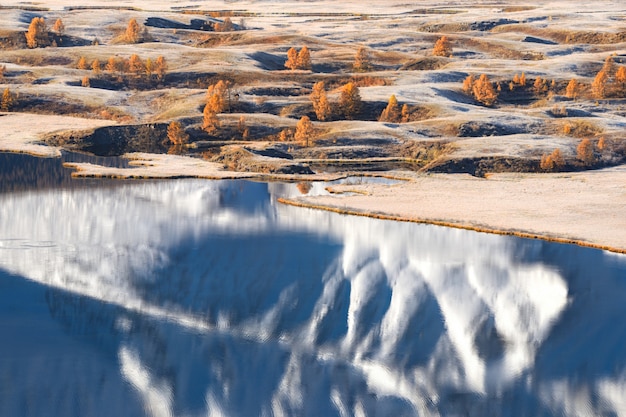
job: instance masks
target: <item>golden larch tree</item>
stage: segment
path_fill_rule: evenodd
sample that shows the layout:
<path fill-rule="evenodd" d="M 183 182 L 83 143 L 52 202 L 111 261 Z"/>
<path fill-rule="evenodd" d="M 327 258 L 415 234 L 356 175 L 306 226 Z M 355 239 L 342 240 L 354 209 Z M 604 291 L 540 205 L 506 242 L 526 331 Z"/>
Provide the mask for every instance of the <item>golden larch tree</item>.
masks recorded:
<path fill-rule="evenodd" d="M 158 56 L 154 63 L 154 72 L 156 75 L 158 80 L 160 81 L 164 79 L 168 68 L 167 62 L 163 56 Z"/>
<path fill-rule="evenodd" d="M 187 143 L 189 139 L 189 135 L 185 131 L 180 122 L 176 121 L 172 121 L 167 128 L 167 137 L 170 142 L 174 145 L 183 145 Z"/>
<path fill-rule="evenodd" d="M 370 59 L 368 51 L 364 46 L 360 46 L 357 51 L 354 61 L 353 68 L 356 71 L 365 71 L 369 70 L 371 66 Z"/>
<path fill-rule="evenodd" d="M 401 111 L 401 121 L 402 123 L 406 123 L 410 121 L 411 119 L 411 114 L 409 106 L 406 103 L 402 106 Z"/>
<path fill-rule="evenodd" d="M 443 36 L 437 40 L 434 45 L 433 50 L 433 55 L 437 56 L 446 57 L 452 57 L 452 46 L 447 36 Z"/>
<path fill-rule="evenodd" d="M 311 95 L 309 96 L 316 114 L 317 120 L 321 121 L 325 121 L 330 117 L 332 112 L 330 104 L 327 97 L 325 89 L 325 85 L 323 81 L 320 81 L 314 84 Z"/>
<path fill-rule="evenodd" d="M 128 24 L 123 37 L 124 41 L 128 43 L 139 43 L 141 40 L 142 31 L 139 24 L 135 18 L 131 18 Z"/>
<path fill-rule="evenodd" d="M 142 74 L 145 70 L 145 66 L 143 62 L 140 57 L 136 54 L 132 54 L 129 59 L 128 66 L 129 64 L 129 71 L 134 74 L 138 76 Z"/>
<path fill-rule="evenodd" d="M 571 79 L 568 84 L 566 88 L 565 94 L 567 98 L 576 99 L 580 94 L 580 89 L 581 89 L 580 85 L 576 79 Z"/>
<path fill-rule="evenodd" d="M 94 59 L 94 60 L 91 65 L 91 68 L 94 74 L 98 75 L 101 71 L 102 70 L 100 62 L 98 59 Z"/>
<path fill-rule="evenodd" d="M 49 45 L 49 36 L 47 26 L 43 17 L 34 17 L 31 22 L 27 31 L 25 35 L 27 43 L 28 48 L 44 47 Z"/>
<path fill-rule="evenodd" d="M 599 71 L 594 80 L 591 87 L 594 98 L 600 99 L 605 98 L 607 93 L 607 84 L 609 77 L 608 73 L 604 69 Z"/>
<path fill-rule="evenodd" d="M 81 86 L 84 87 L 90 87 L 90 80 L 88 76 L 84 76 L 81 81 Z"/>
<path fill-rule="evenodd" d="M 228 101 L 228 83 L 220 79 L 216 84 L 210 85 L 207 89 L 207 93 L 206 97 L 209 108 L 211 112 L 218 113 L 222 113 L 227 107 Z"/>
<path fill-rule="evenodd" d="M 462 90 L 465 94 L 470 95 L 474 94 L 473 93 L 473 88 L 475 80 L 473 75 L 471 74 L 465 78 L 462 86 Z"/>
<path fill-rule="evenodd" d="M 63 35 L 65 31 L 65 26 L 63 22 L 59 17 L 55 22 L 52 29 L 55 32 L 60 35 Z"/>
<path fill-rule="evenodd" d="M 526 80 L 527 82 L 526 76 L 524 72 L 523 71 L 519 79 L 519 85 L 523 87 L 526 86 Z"/>
<path fill-rule="evenodd" d="M 215 134 L 221 125 L 220 121 L 215 112 L 211 111 L 209 104 L 207 103 L 204 108 L 203 113 L 203 122 L 202 126 L 203 130 L 209 134 Z"/>
<path fill-rule="evenodd" d="M 10 111 L 17 101 L 15 95 L 11 92 L 9 88 L 5 88 L 4 92 L 3 90 L 2 98 L 0 102 L 0 110 L 5 112 Z"/>
<path fill-rule="evenodd" d="M 595 160 L 593 144 L 589 139 L 585 138 L 578 145 L 576 149 L 577 153 L 577 158 L 583 162 L 584 164 L 588 165 L 592 164 Z"/>
<path fill-rule="evenodd" d="M 284 65 L 287 69 L 293 70 L 297 69 L 298 55 L 298 54 L 297 50 L 293 47 L 292 47 L 288 50 L 287 55 L 287 59 Z"/>
<path fill-rule="evenodd" d="M 307 46 L 303 46 L 299 52 L 298 51 L 297 60 L 297 68 L 299 69 L 306 70 L 310 70 L 312 67 L 310 52 Z"/>
<path fill-rule="evenodd" d="M 362 103 L 360 94 L 359 89 L 352 81 L 342 87 L 339 100 L 339 106 L 341 110 L 346 118 L 351 119 L 359 113 L 361 109 Z"/>
<path fill-rule="evenodd" d="M 144 71 L 148 79 L 151 79 L 154 71 L 154 66 L 151 59 L 149 58 L 147 58 L 145 62 Z"/>
<path fill-rule="evenodd" d="M 472 88 L 472 92 L 476 100 L 482 103 L 487 106 L 491 106 L 497 101 L 498 95 L 492 84 L 488 78 L 486 74 L 481 74 L 478 80 L 475 81 Z"/>
<path fill-rule="evenodd" d="M 294 137 L 296 141 L 301 143 L 307 147 L 311 144 L 314 134 L 314 129 L 313 125 L 308 116 L 302 116 L 296 125 L 296 129 Z"/>
<path fill-rule="evenodd" d="M 626 67 L 624 66 L 618 66 L 620 67 L 616 70 L 615 77 L 616 89 L 622 96 L 626 91 Z"/>
<path fill-rule="evenodd" d="M 117 67 L 117 61 L 115 57 L 113 56 L 111 56 L 107 61 L 107 63 L 105 67 L 106 71 L 110 73 L 114 73 L 116 71 Z"/>
<path fill-rule="evenodd" d="M 88 65 L 87 61 L 85 57 L 81 56 L 78 61 L 77 64 L 77 69 L 83 70 L 88 69 Z"/>
<path fill-rule="evenodd" d="M 399 122 L 401 117 L 399 104 L 395 96 L 396 95 L 391 95 L 389 99 L 386 108 L 382 112 L 378 121 L 395 123 Z"/>

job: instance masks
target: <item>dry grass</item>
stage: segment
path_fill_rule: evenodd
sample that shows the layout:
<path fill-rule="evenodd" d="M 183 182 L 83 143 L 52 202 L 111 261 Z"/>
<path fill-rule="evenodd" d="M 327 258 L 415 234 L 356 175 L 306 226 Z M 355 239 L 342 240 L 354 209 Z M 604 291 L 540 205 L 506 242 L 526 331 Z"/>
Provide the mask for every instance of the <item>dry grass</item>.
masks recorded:
<path fill-rule="evenodd" d="M 563 44 L 594 44 L 598 45 L 607 44 L 614 44 L 626 42 L 626 31 L 616 32 L 582 31 L 538 28 L 523 24 L 500 25 L 491 31 L 495 33 L 513 32 L 517 32 L 548 39 Z"/>

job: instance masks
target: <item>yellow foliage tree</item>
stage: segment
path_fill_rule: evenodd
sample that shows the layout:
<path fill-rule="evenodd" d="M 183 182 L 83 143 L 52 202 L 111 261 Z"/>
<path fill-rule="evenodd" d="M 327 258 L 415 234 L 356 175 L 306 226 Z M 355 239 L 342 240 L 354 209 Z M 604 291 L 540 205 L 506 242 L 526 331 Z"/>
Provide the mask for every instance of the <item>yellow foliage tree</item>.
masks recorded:
<path fill-rule="evenodd" d="M 314 129 L 313 125 L 308 116 L 302 116 L 296 125 L 296 129 L 294 139 L 299 142 L 308 147 L 311 143 L 313 138 L 314 133 Z"/>
<path fill-rule="evenodd" d="M 619 67 L 616 72 L 615 76 L 616 90 L 620 92 L 619 93 L 623 95 L 626 91 L 626 67 L 624 66 L 619 66 Z"/>
<path fill-rule="evenodd" d="M 379 118 L 379 121 L 385 122 L 398 123 L 401 119 L 400 109 L 399 104 L 394 94 L 389 98 L 387 107 L 383 110 Z"/>
<path fill-rule="evenodd" d="M 215 134 L 221 125 L 220 121 L 215 112 L 211 111 L 209 104 L 207 103 L 204 108 L 203 113 L 203 124 L 202 126 L 203 130 L 210 134 Z"/>
<path fill-rule="evenodd" d="M 577 145 L 577 158 L 583 162 L 583 163 L 588 165 L 592 164 L 595 160 L 593 144 L 589 139 L 584 139 Z"/>
<path fill-rule="evenodd" d="M 84 76 L 81 81 L 81 86 L 84 87 L 90 87 L 90 80 L 88 76 Z"/>
<path fill-rule="evenodd" d="M 433 55 L 437 56 L 448 57 L 452 57 L 452 46 L 447 36 L 443 36 L 437 40 L 434 45 L 433 50 Z"/>
<path fill-rule="evenodd" d="M 365 71 L 369 70 L 371 66 L 369 54 L 367 50 L 364 46 L 360 46 L 357 51 L 354 62 L 353 67 L 354 71 Z"/>
<path fill-rule="evenodd" d="M 465 94 L 469 95 L 473 94 L 473 88 L 475 80 L 473 75 L 471 74 L 465 78 L 463 83 L 462 90 Z"/>
<path fill-rule="evenodd" d="M 401 110 L 401 119 L 402 123 L 406 123 L 410 121 L 411 119 L 411 113 L 408 104 L 405 103 L 402 107 Z"/>
<path fill-rule="evenodd" d="M 287 60 L 284 65 L 287 69 L 293 70 L 297 69 L 298 54 L 297 50 L 293 47 L 292 47 L 288 50 L 287 55 Z"/>
<path fill-rule="evenodd" d="M 128 43 L 139 43 L 141 40 L 142 31 L 139 24 L 135 18 L 131 18 L 128 24 L 124 35 L 123 40 Z"/>
<path fill-rule="evenodd" d="M 183 145 L 187 143 L 189 139 L 189 135 L 185 131 L 180 122 L 176 121 L 172 121 L 168 126 L 167 131 L 167 136 L 169 141 L 174 145 Z"/>
<path fill-rule="evenodd" d="M 111 56 L 107 61 L 107 63 L 105 67 L 106 71 L 110 73 L 114 73 L 116 71 L 117 67 L 117 61 L 115 57 L 113 56 Z"/>
<path fill-rule="evenodd" d="M 351 119 L 359 113 L 362 105 L 360 93 L 358 88 L 352 81 L 342 87 L 339 100 L 339 106 L 343 113 L 346 118 Z"/>
<path fill-rule="evenodd" d="M 5 88 L 4 92 L 3 90 L 2 98 L 0 102 L 0 110 L 5 111 L 5 112 L 10 111 L 17 101 L 15 95 L 11 92 L 9 88 Z"/>
<path fill-rule="evenodd" d="M 143 73 L 145 69 L 145 66 L 143 62 L 140 57 L 136 54 L 132 54 L 129 59 L 128 66 L 129 64 L 129 71 L 137 76 Z"/>
<path fill-rule="evenodd" d="M 95 75 L 100 74 L 101 70 L 101 65 L 99 60 L 95 58 L 91 65 L 91 68 Z"/>
<path fill-rule="evenodd" d="M 320 81 L 314 84 L 310 97 L 316 116 L 319 121 L 324 121 L 331 116 L 332 110 L 325 91 L 325 85 L 323 81 Z"/>
<path fill-rule="evenodd" d="M 524 72 L 523 71 L 519 79 L 519 85 L 523 87 L 524 86 L 526 86 L 526 76 Z"/>
<path fill-rule="evenodd" d="M 556 148 L 550 155 L 546 154 L 542 155 L 540 166 L 541 169 L 547 171 L 552 171 L 556 169 L 561 169 L 565 164 L 565 160 L 560 150 L 561 149 Z"/>
<path fill-rule="evenodd" d="M 299 69 L 306 70 L 310 70 L 312 67 L 311 61 L 310 52 L 307 46 L 303 46 L 299 52 L 297 58 L 297 68 Z"/>
<path fill-rule="evenodd" d="M 571 79 L 568 84 L 566 88 L 565 95 L 569 98 L 574 99 L 578 98 L 578 97 L 580 93 L 580 85 L 576 79 Z"/>
<path fill-rule="evenodd" d="M 63 22 L 59 17 L 55 22 L 52 29 L 55 32 L 60 35 L 64 34 L 65 30 L 65 26 Z"/>
<path fill-rule="evenodd" d="M 48 31 L 47 26 L 43 17 L 34 17 L 31 22 L 27 31 L 25 35 L 27 43 L 28 48 L 46 47 L 50 44 Z"/>
<path fill-rule="evenodd" d="M 594 80 L 591 87 L 592 88 L 592 92 L 595 98 L 600 99 L 605 98 L 607 93 L 607 84 L 609 77 L 608 72 L 603 69 L 599 71 Z"/>
<path fill-rule="evenodd" d="M 167 62 L 163 56 L 158 56 L 154 63 L 154 72 L 156 75 L 158 80 L 160 81 L 164 79 L 168 68 Z"/>
<path fill-rule="evenodd" d="M 154 71 L 154 66 L 152 60 L 149 58 L 147 58 L 145 63 L 144 70 L 145 73 L 148 79 L 151 79 Z"/>
<path fill-rule="evenodd" d="M 207 89 L 207 104 L 210 110 L 211 111 L 217 114 L 223 112 L 227 108 L 228 90 L 228 83 L 220 79 L 216 84 L 210 85 Z"/>
<path fill-rule="evenodd" d="M 487 106 L 491 106 L 497 101 L 498 95 L 492 84 L 489 80 L 486 74 L 481 74 L 478 80 L 475 81 L 472 88 L 472 92 L 475 99 L 480 102 Z"/>
<path fill-rule="evenodd" d="M 83 70 L 88 69 L 88 64 L 86 59 L 84 58 L 86 57 L 81 56 L 78 61 L 77 64 L 77 69 Z"/>

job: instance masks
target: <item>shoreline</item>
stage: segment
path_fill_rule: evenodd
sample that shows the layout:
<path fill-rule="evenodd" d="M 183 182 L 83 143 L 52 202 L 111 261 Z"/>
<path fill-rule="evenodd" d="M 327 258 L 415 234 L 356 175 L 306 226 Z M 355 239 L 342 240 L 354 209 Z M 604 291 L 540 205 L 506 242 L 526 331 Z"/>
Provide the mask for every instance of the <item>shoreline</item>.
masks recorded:
<path fill-rule="evenodd" d="M 463 224 L 452 220 L 443 220 L 416 218 L 392 215 L 383 213 L 377 213 L 364 211 L 352 210 L 330 205 L 321 205 L 303 202 L 286 198 L 278 198 L 277 202 L 283 204 L 297 207 L 328 211 L 340 214 L 372 218 L 374 219 L 423 224 L 466 230 L 475 232 L 517 237 L 527 239 L 541 240 L 553 243 L 566 244 L 571 244 L 583 247 L 611 252 L 626 255 L 626 248 L 621 248 L 589 242 L 584 240 L 537 234 L 514 230 L 495 229 L 482 225 Z"/>

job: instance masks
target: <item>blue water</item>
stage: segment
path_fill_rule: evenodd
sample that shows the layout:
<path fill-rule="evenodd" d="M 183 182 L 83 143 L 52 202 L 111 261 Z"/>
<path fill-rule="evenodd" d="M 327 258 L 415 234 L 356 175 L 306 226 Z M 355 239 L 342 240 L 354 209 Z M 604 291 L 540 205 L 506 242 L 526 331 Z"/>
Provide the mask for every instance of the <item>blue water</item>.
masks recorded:
<path fill-rule="evenodd" d="M 626 257 L 592 249 L 430 226 L 353 217 L 280 205 L 275 198 L 301 194 L 296 185 L 230 181 L 179 180 L 159 182 L 92 183 L 88 186 L 44 186 L 12 191 L 5 183 L 0 198 L 0 416 L 281 416 L 562 416 L 626 415 Z"/>

